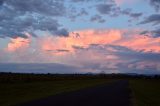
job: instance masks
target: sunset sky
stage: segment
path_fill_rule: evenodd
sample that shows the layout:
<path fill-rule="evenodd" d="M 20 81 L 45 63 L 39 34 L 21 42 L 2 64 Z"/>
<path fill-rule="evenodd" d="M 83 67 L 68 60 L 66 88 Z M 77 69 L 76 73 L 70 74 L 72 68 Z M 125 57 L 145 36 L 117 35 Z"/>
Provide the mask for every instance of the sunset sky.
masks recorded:
<path fill-rule="evenodd" d="M 49 72 L 54 72 L 58 73 L 89 72 L 98 73 L 103 71 L 107 73 L 140 73 L 149 74 L 147 73 L 155 74 L 160 73 L 160 0 L 0 0 L 0 63 L 52 63 L 54 70 L 50 70 Z M 44 72 L 48 72 L 46 69 Z"/>

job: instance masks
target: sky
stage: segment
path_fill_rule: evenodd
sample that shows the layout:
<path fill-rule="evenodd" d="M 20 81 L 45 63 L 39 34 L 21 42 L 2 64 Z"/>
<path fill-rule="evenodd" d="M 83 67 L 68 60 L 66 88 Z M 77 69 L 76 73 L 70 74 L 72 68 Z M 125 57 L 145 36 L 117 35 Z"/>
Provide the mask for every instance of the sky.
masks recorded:
<path fill-rule="evenodd" d="M 109 73 L 130 73 L 153 74 L 160 74 L 160 0 L 0 0 L 0 57 L 1 69 L 4 64 L 14 63 L 15 64 L 20 64 L 24 67 L 21 72 L 28 67 L 24 64 L 33 64 L 34 67 L 38 67 L 37 63 L 42 66 L 41 72 L 48 73 L 46 72 L 59 73 L 98 73 L 102 72 Z M 44 67 L 53 68 L 53 70 L 46 71 Z M 51 66 L 46 65 L 46 64 L 50 64 Z M 41 65 L 45 63 L 45 66 Z"/>

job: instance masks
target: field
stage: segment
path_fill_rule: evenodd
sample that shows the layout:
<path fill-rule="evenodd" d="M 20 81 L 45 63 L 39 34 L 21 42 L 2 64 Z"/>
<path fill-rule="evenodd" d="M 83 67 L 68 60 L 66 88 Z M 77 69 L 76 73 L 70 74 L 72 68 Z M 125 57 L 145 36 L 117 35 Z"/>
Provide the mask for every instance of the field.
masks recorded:
<path fill-rule="evenodd" d="M 138 79 L 134 80 L 130 80 L 130 85 L 133 92 L 134 98 L 135 96 L 134 101 L 137 106 L 160 106 L 160 80 L 150 79 L 145 80 L 143 79 Z"/>
<path fill-rule="evenodd" d="M 54 76 L 48 75 L 30 75 L 16 74 L 12 75 L 8 74 L 10 75 L 1 75 L 0 94 L 0 105 L 3 106 L 7 106 L 21 103 L 36 99 L 46 97 L 52 95 L 58 94 L 59 93 L 72 91 L 85 88 L 88 87 L 95 86 L 99 84 L 103 84 L 112 81 L 99 77 L 94 78 L 87 76 L 77 76 L 79 77 L 73 76 L 71 77 L 70 75 L 62 76 L 57 76 L 59 75 Z"/>
<path fill-rule="evenodd" d="M 21 74 L 5 73 L 1 73 L 0 76 L 0 106 L 8 106 L 22 103 L 38 99 L 47 97 L 66 92 L 69 92 L 78 90 L 86 88 L 91 88 L 95 86 L 106 84 L 109 84 L 115 82 L 115 81 L 124 80 L 129 82 L 129 87 L 132 92 L 133 93 L 128 95 L 132 95 L 132 99 L 135 105 L 140 106 L 160 106 L 160 81 L 159 77 L 155 78 L 141 76 L 137 76 L 117 75 L 105 75 L 101 74 L 97 75 L 83 74 L 85 75 L 77 74 L 73 74 L 69 75 L 69 74 L 65 75 L 53 74 Z"/>

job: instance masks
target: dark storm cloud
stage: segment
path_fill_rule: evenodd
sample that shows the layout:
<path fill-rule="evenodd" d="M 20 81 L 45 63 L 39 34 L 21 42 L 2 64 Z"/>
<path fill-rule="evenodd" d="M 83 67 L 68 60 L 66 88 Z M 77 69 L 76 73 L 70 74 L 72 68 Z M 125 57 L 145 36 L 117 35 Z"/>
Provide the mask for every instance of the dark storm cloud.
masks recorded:
<path fill-rule="evenodd" d="M 160 0 L 150 0 L 151 7 L 152 5 L 154 7 L 156 11 L 159 11 L 160 9 Z"/>
<path fill-rule="evenodd" d="M 26 38 L 27 37 L 25 33 L 27 32 L 31 34 L 32 36 L 36 36 L 35 32 L 33 31 L 39 30 L 43 31 L 47 31 L 55 35 L 68 36 L 68 31 L 60 25 L 56 19 L 54 19 L 55 17 L 62 16 L 65 14 L 65 7 L 63 4 L 62 0 L 25 0 L 27 1 L 19 0 L 4 0 L 6 1 L 1 1 L 0 18 L 1 23 L 0 24 L 0 37 L 2 37 L 2 36 L 14 38 L 19 36 L 20 37 Z"/>
<path fill-rule="evenodd" d="M 103 16 L 97 15 L 93 15 L 95 16 L 91 17 L 90 21 L 93 22 L 104 23 L 106 21 L 101 17 Z"/>
<path fill-rule="evenodd" d="M 153 14 L 148 17 L 144 19 L 145 20 L 139 23 L 139 24 L 143 24 L 152 23 L 154 25 L 159 25 L 160 23 L 160 14 Z"/>

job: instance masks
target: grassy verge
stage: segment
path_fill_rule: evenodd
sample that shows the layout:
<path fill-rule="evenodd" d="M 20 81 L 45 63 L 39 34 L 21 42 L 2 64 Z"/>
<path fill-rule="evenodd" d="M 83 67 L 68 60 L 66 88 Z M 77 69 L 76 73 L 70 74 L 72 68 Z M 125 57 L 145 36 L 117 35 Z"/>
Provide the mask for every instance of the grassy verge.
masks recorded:
<path fill-rule="evenodd" d="M 1 83 L 0 86 L 0 106 L 6 106 L 13 105 L 25 102 L 36 99 L 46 97 L 52 95 L 58 94 L 59 93 L 72 91 L 82 89 L 88 87 L 95 86 L 100 84 L 104 84 L 105 83 L 110 82 L 110 80 L 102 79 L 83 79 L 85 80 L 80 79 L 76 79 L 74 80 L 68 80 L 50 81 L 41 82 L 19 83 Z"/>
<path fill-rule="evenodd" d="M 135 102 L 134 100 L 134 102 L 136 106 L 160 106 L 160 80 L 149 79 L 147 80 L 142 79 L 138 79 L 136 80 L 130 80 L 130 86 L 133 92 Z"/>

